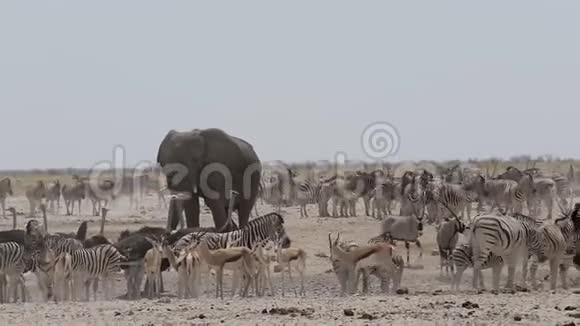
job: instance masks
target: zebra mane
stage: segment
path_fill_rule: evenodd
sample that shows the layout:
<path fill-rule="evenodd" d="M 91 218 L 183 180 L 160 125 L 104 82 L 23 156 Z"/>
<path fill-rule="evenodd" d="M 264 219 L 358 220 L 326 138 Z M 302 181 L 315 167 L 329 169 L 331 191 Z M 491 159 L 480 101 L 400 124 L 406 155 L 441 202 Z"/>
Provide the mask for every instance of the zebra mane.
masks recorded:
<path fill-rule="evenodd" d="M 249 221 L 247 225 L 243 227 L 240 228 L 240 230 L 245 228 L 249 228 L 251 226 L 249 225 L 260 224 L 269 221 L 274 218 L 274 216 L 282 223 L 280 224 L 284 224 L 284 220 L 281 214 L 275 212 L 271 212 L 271 213 L 266 214 L 255 218 Z"/>

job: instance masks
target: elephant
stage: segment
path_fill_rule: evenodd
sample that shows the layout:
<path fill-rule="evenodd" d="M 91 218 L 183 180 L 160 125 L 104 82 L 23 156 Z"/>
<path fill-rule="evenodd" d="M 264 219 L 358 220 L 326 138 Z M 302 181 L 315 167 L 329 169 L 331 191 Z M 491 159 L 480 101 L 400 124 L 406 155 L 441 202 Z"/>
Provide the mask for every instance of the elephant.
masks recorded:
<path fill-rule="evenodd" d="M 251 144 L 242 139 L 232 136 L 217 128 L 211 128 L 180 132 L 171 129 L 161 143 L 158 151 L 157 162 L 161 167 L 167 179 L 167 186 L 170 191 L 176 193 L 188 193 L 185 199 L 180 199 L 179 203 L 173 198 L 170 203 L 168 214 L 168 228 L 173 231 L 177 226 L 181 213 L 185 210 L 187 228 L 199 227 L 199 218 L 200 210 L 199 197 L 203 198 L 212 213 L 215 226 L 217 230 L 230 231 L 236 228 L 235 224 L 227 222 L 230 193 L 231 189 L 237 193 L 233 198 L 233 209 L 237 210 L 240 228 L 248 223 L 251 210 L 256 201 L 262 168 L 261 163 Z"/>

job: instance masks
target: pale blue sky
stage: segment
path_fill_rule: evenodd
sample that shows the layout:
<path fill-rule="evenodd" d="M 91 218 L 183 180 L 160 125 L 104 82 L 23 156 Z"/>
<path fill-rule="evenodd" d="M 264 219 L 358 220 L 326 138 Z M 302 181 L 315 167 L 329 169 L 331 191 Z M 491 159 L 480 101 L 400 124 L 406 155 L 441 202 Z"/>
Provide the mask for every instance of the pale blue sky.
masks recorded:
<path fill-rule="evenodd" d="M 394 124 L 401 135 L 400 151 L 392 160 L 444 159 L 550 153 L 566 157 L 580 157 L 578 126 L 580 103 L 580 1 L 571 1 L 301 1 L 48 1 L 0 1 L 0 149 L 0 168 L 89 167 L 98 161 L 110 159 L 114 143 L 126 146 L 128 164 L 144 159 L 154 160 L 159 142 L 169 129 L 219 127 L 252 143 L 262 160 L 308 160 L 331 159 L 336 151 L 345 151 L 350 158 L 366 158 L 361 149 L 360 136 L 365 126 L 380 119 Z"/>

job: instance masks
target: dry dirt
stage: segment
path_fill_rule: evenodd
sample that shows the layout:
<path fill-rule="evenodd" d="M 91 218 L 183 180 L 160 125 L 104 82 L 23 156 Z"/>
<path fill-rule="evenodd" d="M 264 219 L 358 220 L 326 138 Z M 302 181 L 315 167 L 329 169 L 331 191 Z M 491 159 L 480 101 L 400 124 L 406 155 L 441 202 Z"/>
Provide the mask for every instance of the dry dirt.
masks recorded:
<path fill-rule="evenodd" d="M 328 253 L 327 233 L 341 231 L 344 238 L 362 242 L 377 234 L 380 223 L 370 217 L 340 218 L 299 218 L 298 207 L 290 207 L 284 213 L 288 233 L 294 245 L 305 249 L 308 253 L 306 282 L 307 296 L 297 299 L 291 289 L 284 298 L 279 295 L 262 297 L 214 299 L 214 292 L 205 293 L 200 300 L 179 300 L 174 297 L 176 282 L 175 272 L 165 273 L 166 292 L 162 299 L 131 301 L 120 300 L 89 302 L 44 303 L 39 301 L 35 277 L 26 275 L 27 284 L 35 302 L 0 305 L 0 325 L 202 325 L 208 324 L 263 325 L 279 324 L 348 325 L 386 324 L 403 325 L 496 325 L 500 324 L 551 325 L 580 322 L 580 295 L 573 292 L 579 289 L 560 290 L 555 293 L 545 290 L 528 293 L 476 294 L 471 288 L 471 270 L 465 272 L 461 292 L 450 293 L 448 280 L 439 276 L 439 258 L 431 255 L 434 244 L 434 228 L 428 225 L 422 238 L 425 255 L 422 260 L 418 260 L 418 251 L 412 246 L 412 265 L 424 267 L 405 270 L 402 286 L 409 289 L 409 295 L 384 295 L 377 292 L 379 286 L 373 281 L 372 294 L 365 296 L 340 297 L 338 284 L 334 274 L 330 273 L 328 259 L 320 256 Z M 145 208 L 138 211 L 128 209 L 127 200 L 122 200 L 112 207 L 106 228 L 106 235 L 114 240 L 123 229 L 136 229 L 144 225 L 165 226 L 166 209 L 158 209 L 156 197 L 149 196 L 144 204 Z M 90 220 L 89 235 L 99 232 L 98 218 L 87 215 L 70 217 L 50 214 L 48 218 L 50 231 L 74 231 L 82 220 Z M 28 214 L 27 203 L 23 197 L 9 197 L 8 205 L 17 207 L 18 211 Z M 121 296 L 125 290 L 124 278 L 119 274 L 116 281 L 115 296 Z M 0 218 L 0 229 L 10 229 L 11 218 L 4 220 Z M 201 224 L 210 225 L 210 214 L 204 213 Z M 275 287 L 279 290 L 280 274 L 273 274 Z M 572 269 L 568 276 L 576 280 L 580 273 Z M 259 206 L 260 214 L 270 210 L 270 206 Z M 18 226 L 23 227 L 26 219 L 20 214 Z M 83 203 L 84 215 L 90 211 L 88 203 Z M 486 286 L 491 281 L 489 272 L 485 272 Z M 404 254 L 404 246 L 398 245 L 398 252 Z M 546 266 L 542 266 L 540 275 L 546 275 Z M 354 316 L 345 316 L 345 310 L 351 310 Z M 317 213 L 312 205 L 309 210 L 313 216 Z M 364 209 L 358 207 L 359 216 Z"/>

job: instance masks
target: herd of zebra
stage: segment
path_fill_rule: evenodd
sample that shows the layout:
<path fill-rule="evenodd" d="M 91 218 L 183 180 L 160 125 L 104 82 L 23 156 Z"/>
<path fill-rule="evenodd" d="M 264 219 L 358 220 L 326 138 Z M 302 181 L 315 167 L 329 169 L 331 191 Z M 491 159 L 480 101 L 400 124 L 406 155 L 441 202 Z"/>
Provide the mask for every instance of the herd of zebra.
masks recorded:
<path fill-rule="evenodd" d="M 548 220 L 552 218 L 554 201 L 566 207 L 573 196 L 574 171 L 571 165 L 568 176 L 560 174 L 544 175 L 538 168 L 530 168 L 522 171 L 514 167 L 508 167 L 505 172 L 496 176 L 482 173 L 479 169 L 461 168 L 458 164 L 444 171 L 439 177 L 426 170 L 407 171 L 397 179 L 390 170 L 376 170 L 371 172 L 359 171 L 332 176 L 328 178 L 320 177 L 317 181 L 313 178 L 300 178 L 291 169 L 271 171 L 262 178 L 259 196 L 263 202 L 276 206 L 279 212 L 282 206 L 300 205 L 300 217 L 308 217 L 307 204 L 314 204 L 318 206 L 319 217 L 329 217 L 328 204 L 332 202 L 332 216 L 356 216 L 356 202 L 362 197 L 366 215 L 380 218 L 386 215 L 392 215 L 393 203 L 400 202 L 399 216 L 413 214 L 419 217 L 425 216 L 430 222 L 437 222 L 446 211 L 443 205 L 436 198 L 442 200 L 457 214 L 470 216 L 473 203 L 477 202 L 477 208 L 480 213 L 484 204 L 489 203 L 492 210 L 498 209 L 504 212 L 521 213 L 526 206 L 529 215 L 539 216 L 544 205 Z"/>
<path fill-rule="evenodd" d="M 468 266 L 474 269 L 474 288 L 483 288 L 482 269 L 493 269 L 493 289 L 499 290 L 499 277 L 505 264 L 508 268 L 508 287 L 515 289 L 514 275 L 517 264 L 522 263 L 522 286 L 529 280 L 536 287 L 536 272 L 540 263 L 549 261 L 551 289 L 555 289 L 559 270 L 563 287 L 567 288 L 566 273 L 569 266 L 563 258 L 572 255 L 574 264 L 580 265 L 579 255 L 571 252 L 580 237 L 580 204 L 573 205 L 573 179 L 565 176 L 543 176 L 537 169 L 522 171 L 512 167 L 496 177 L 454 167 L 437 177 L 427 171 L 406 171 L 399 180 L 389 171 L 357 172 L 351 174 L 322 179 L 318 182 L 296 181 L 296 175 L 290 170 L 263 179 L 260 197 L 279 211 L 257 217 L 238 230 L 225 232 L 211 228 L 184 228 L 169 233 L 165 228 L 145 226 L 136 231 L 124 231 L 116 241 L 103 236 L 107 204 L 94 203 L 93 213 L 102 214 L 101 233 L 88 238 L 86 222 L 82 223 L 76 233 L 49 233 L 46 216 L 51 204 L 50 186 L 43 195 L 36 195 L 41 183 L 25 191 L 31 206 L 31 216 L 38 207 L 43 212 L 44 226 L 31 218 L 23 229 L 0 231 L 0 302 L 26 300 L 29 296 L 23 275 L 28 272 L 35 273 L 44 300 L 90 300 L 91 289 L 95 301 L 100 281 L 104 284 L 105 299 L 111 299 L 110 289 L 114 278 L 122 270 L 127 284 L 126 299 L 136 299 L 142 297 L 141 286 L 147 297 L 159 297 L 164 290 L 163 272 L 173 268 L 178 274 L 177 292 L 180 298 L 199 297 L 201 284 L 208 284 L 209 271 L 215 271 L 216 297 L 223 297 L 224 268 L 233 272 L 232 294 L 247 296 L 251 289 L 260 297 L 268 288 L 271 295 L 275 293 L 271 275 L 271 264 L 282 273 L 281 291 L 283 295 L 286 288 L 284 275 L 288 275 L 296 295 L 307 293 L 304 284 L 307 255 L 305 248 L 292 247 L 280 206 L 299 203 L 302 217 L 307 217 L 306 204 L 318 204 L 320 216 L 329 216 L 327 205 L 332 199 L 334 216 L 356 216 L 356 200 L 363 198 L 366 214 L 380 219 L 381 232 L 363 244 L 341 241 L 340 233 L 334 241 L 329 233 L 330 264 L 343 294 L 356 293 L 361 276 L 363 280 L 363 292 L 367 292 L 369 275 L 380 279 L 381 291 L 396 291 L 400 287 L 405 266 L 409 266 L 409 242 L 415 242 L 419 248 L 424 222 L 432 222 L 436 227 L 441 268 L 452 274 L 452 288 L 458 289 L 462 274 Z M 9 178 L 0 181 L 1 199 L 13 194 Z M 404 241 L 407 249 L 407 265 L 394 246 L 397 241 Z M 74 188 L 86 195 L 87 188 L 82 178 L 75 178 Z M 554 201 L 560 208 L 562 216 L 550 222 Z M 292 272 L 299 274 L 300 287 L 294 285 Z M 479 212 L 471 217 L 471 206 L 476 203 Z M 70 188 L 63 186 L 62 193 L 66 203 L 71 198 L 64 195 Z M 399 215 L 392 214 L 394 203 L 400 206 Z M 542 222 L 539 218 L 543 207 L 548 218 Z M 529 279 L 528 264 L 531 260 Z"/>
<path fill-rule="evenodd" d="M 139 208 L 149 188 L 149 174 L 141 174 L 130 177 L 126 177 L 119 181 L 117 188 L 113 179 L 106 179 L 98 181 L 94 181 L 87 177 L 81 177 L 77 175 L 72 175 L 72 182 L 69 184 L 61 184 L 60 180 L 56 180 L 48 182 L 41 180 L 37 180 L 34 184 L 27 186 L 24 190 L 25 197 L 28 201 L 30 210 L 29 216 L 34 217 L 41 203 L 46 201 L 48 207 L 51 212 L 56 213 L 60 212 L 61 200 L 62 197 L 66 211 L 66 215 L 73 215 L 77 206 L 77 214 L 81 215 L 81 209 L 82 203 L 86 198 L 92 205 L 92 215 L 99 215 L 101 208 L 105 207 L 117 197 L 122 196 L 128 197 L 130 201 L 130 207 Z M 10 178 L 6 177 L 0 180 L 0 205 L 2 208 L 3 217 L 6 218 L 6 200 L 8 196 L 13 196 L 13 186 Z M 167 206 L 165 196 L 166 188 L 160 188 L 156 190 L 158 197 L 159 205 Z"/>

